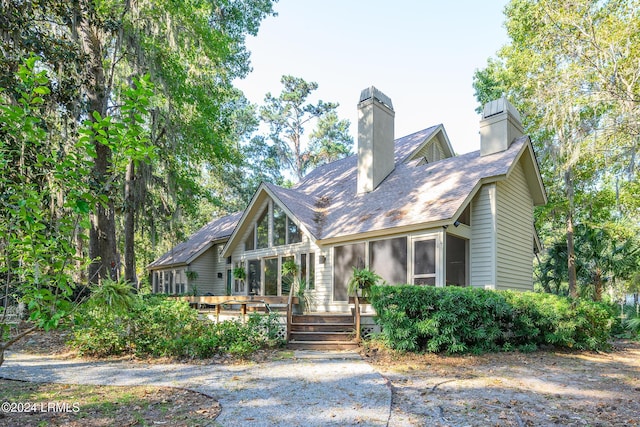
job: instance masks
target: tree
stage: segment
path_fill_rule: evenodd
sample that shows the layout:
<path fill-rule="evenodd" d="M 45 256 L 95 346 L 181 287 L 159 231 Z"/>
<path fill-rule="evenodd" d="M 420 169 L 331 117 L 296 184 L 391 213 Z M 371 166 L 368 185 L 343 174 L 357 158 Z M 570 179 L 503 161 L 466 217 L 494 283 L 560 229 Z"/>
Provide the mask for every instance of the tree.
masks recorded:
<path fill-rule="evenodd" d="M 74 244 L 78 225 L 88 227 L 90 206 L 94 200 L 89 190 L 91 161 L 84 155 L 89 148 L 85 140 L 77 139 L 75 145 L 61 147 L 51 143 L 42 106 L 50 91 L 46 71 L 38 71 L 37 57 L 30 57 L 17 71 L 17 103 L 0 88 L 0 168 L 4 171 L 0 176 L 0 301 L 0 366 L 3 361 L 4 351 L 17 341 L 38 328 L 55 328 L 75 307 L 73 296 L 77 291 L 74 279 L 75 260 L 83 261 L 77 257 Z M 7 307 L 20 303 L 26 303 L 33 326 L 12 336 L 4 318 Z"/>
<path fill-rule="evenodd" d="M 305 165 L 305 170 L 312 169 L 322 164 L 325 164 L 349 156 L 353 145 L 353 139 L 349 133 L 350 122 L 346 119 L 340 120 L 336 112 L 331 111 L 319 118 L 316 129 L 310 134 L 310 143 L 308 160 Z"/>
<path fill-rule="evenodd" d="M 158 154 L 155 158 L 115 166 L 111 148 L 95 137 L 91 191 L 100 196 L 92 211 L 89 251 L 92 261 L 89 278 L 95 282 L 117 274 L 120 248 L 126 247 L 126 277 L 132 280 L 135 276 L 129 254 L 136 246 L 132 239 L 153 241 L 153 250 L 144 253 L 145 258 L 157 255 L 156 236 L 185 234 L 182 218 L 184 212 L 190 218 L 198 215 L 196 200 L 224 199 L 225 190 L 212 195 L 202 182 L 202 171 L 208 168 L 221 175 L 227 164 L 240 164 L 242 156 L 237 149 L 240 129 L 233 118 L 243 94 L 232 86 L 233 78 L 245 76 L 249 69 L 248 54 L 244 45 L 246 33 L 255 35 L 262 19 L 272 13 L 272 0 L 235 0 L 208 2 L 187 1 L 107 0 L 69 2 L 58 0 L 47 0 L 40 2 L 9 0 L 2 3 L 2 21 L 0 25 L 0 47 L 5 55 L 0 62 L 0 81 L 11 82 L 18 63 L 31 49 L 42 53 L 41 65 L 52 72 L 49 114 L 50 132 L 66 142 L 86 119 L 96 123 L 106 117 L 121 117 L 120 88 L 148 72 L 157 90 L 144 125 Z M 78 252 L 86 250 L 79 240 Z M 120 212 L 125 212 L 126 221 L 120 220 Z M 140 234 L 132 238 L 131 228 Z"/>
<path fill-rule="evenodd" d="M 477 98 L 483 103 L 499 94 L 510 97 L 524 114 L 524 125 L 533 137 L 536 151 L 541 161 L 543 178 L 551 197 L 551 206 L 539 211 L 555 213 L 553 217 L 538 215 L 546 222 L 563 218 L 567 250 L 567 271 L 570 295 L 577 296 L 576 248 L 574 242 L 576 224 L 586 221 L 589 211 L 585 202 L 595 196 L 598 188 L 614 184 L 620 190 L 619 181 L 635 182 L 636 153 L 639 146 L 640 100 L 640 67 L 638 43 L 640 20 L 638 1 L 614 1 L 594 2 L 589 0 L 552 2 L 541 0 L 512 0 L 506 8 L 506 26 L 511 42 L 498 52 L 498 58 L 489 60 L 487 68 L 476 72 L 474 83 Z M 619 216 L 632 227 L 637 227 L 637 214 L 626 200 L 626 191 L 637 191 L 637 186 L 630 185 L 618 193 L 617 209 Z M 556 227 L 551 225 L 550 232 L 555 233 Z"/>
<path fill-rule="evenodd" d="M 318 84 L 314 82 L 309 83 L 301 78 L 285 75 L 280 79 L 284 87 L 280 95 L 276 98 L 269 92 L 265 97 L 265 104 L 260 110 L 261 119 L 270 126 L 269 138 L 275 149 L 282 164 L 298 180 L 302 179 L 309 167 L 324 163 L 348 154 L 353 143 L 352 138 L 345 132 L 349 125 L 348 120 L 339 120 L 335 111 L 339 104 L 334 103 L 326 103 L 321 100 L 314 104 L 306 102 L 312 92 L 318 89 Z M 313 132 L 313 146 L 308 146 L 303 139 L 306 125 L 317 118 L 319 127 Z"/>

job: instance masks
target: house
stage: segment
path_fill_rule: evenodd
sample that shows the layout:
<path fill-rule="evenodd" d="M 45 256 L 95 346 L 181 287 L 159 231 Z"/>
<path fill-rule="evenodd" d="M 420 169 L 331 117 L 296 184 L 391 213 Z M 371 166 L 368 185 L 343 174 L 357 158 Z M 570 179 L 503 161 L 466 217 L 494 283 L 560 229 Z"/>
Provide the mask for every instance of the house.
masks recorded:
<path fill-rule="evenodd" d="M 372 86 L 362 91 L 358 107 L 358 154 L 318 167 L 292 189 L 262 182 L 245 211 L 233 219 L 237 223 L 230 234 L 209 237 L 222 252 L 208 261 L 218 273 L 210 289 L 217 295 L 226 288 L 232 295 L 287 295 L 289 279 L 282 275 L 282 264 L 291 260 L 295 262 L 312 295 L 313 309 L 320 312 L 345 312 L 349 310 L 347 288 L 354 267 L 372 269 L 390 284 L 411 284 L 423 286 L 470 286 L 494 289 L 532 290 L 535 237 L 532 208 L 546 203 L 546 195 L 530 140 L 523 132 L 519 114 L 505 98 L 486 104 L 480 124 L 480 150 L 459 156 L 455 155 L 443 126 L 437 125 L 394 140 L 394 112 L 391 99 Z M 242 280 L 230 278 L 233 267 L 245 270 L 246 278 Z M 182 267 L 195 262 L 195 248 L 190 257 L 180 256 Z M 198 293 L 205 289 L 205 283 L 199 279 Z"/>
<path fill-rule="evenodd" d="M 230 259 L 221 257 L 221 252 L 229 237 L 232 233 L 242 213 L 233 214 L 216 219 L 207 224 L 191 236 L 188 240 L 177 245 L 147 266 L 150 273 L 152 289 L 153 293 L 207 295 L 223 295 L 231 293 L 231 271 Z"/>

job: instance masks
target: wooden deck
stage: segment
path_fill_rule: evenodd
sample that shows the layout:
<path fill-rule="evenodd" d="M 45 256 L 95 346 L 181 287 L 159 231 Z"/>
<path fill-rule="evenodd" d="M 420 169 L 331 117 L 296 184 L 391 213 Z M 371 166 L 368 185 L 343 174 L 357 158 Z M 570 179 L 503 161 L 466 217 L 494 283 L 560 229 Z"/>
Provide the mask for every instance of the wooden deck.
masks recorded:
<path fill-rule="evenodd" d="M 213 310 L 218 322 L 222 308 L 236 310 L 244 317 L 248 311 L 263 311 L 267 312 L 278 311 L 285 312 L 287 317 L 286 328 L 286 339 L 290 348 L 309 349 L 344 349 L 357 347 L 360 341 L 361 317 L 360 303 L 368 303 L 356 297 L 349 297 L 349 303 L 354 305 L 352 313 L 317 313 L 302 315 L 293 315 L 293 306 L 299 304 L 299 298 L 293 296 L 290 292 L 290 296 L 188 296 L 174 297 L 177 299 L 186 301 L 197 310 Z"/>

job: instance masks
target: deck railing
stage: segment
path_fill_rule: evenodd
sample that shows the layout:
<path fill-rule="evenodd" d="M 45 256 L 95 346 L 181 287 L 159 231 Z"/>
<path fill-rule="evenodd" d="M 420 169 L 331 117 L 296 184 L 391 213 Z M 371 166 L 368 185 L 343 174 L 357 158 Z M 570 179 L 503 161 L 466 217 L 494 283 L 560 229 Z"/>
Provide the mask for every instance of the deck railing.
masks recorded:
<path fill-rule="evenodd" d="M 186 301 L 191 305 L 198 309 L 205 305 L 215 307 L 216 320 L 219 320 L 220 313 L 223 305 L 234 305 L 239 306 L 240 314 L 245 316 L 247 312 L 247 306 L 253 306 L 264 305 L 265 309 L 270 312 L 272 307 L 282 307 L 287 306 L 287 310 L 290 311 L 290 305 L 298 303 L 298 297 L 292 297 L 290 293 L 288 298 L 284 296 L 270 296 L 248 295 L 214 296 L 184 296 L 176 297 L 177 299 Z"/>

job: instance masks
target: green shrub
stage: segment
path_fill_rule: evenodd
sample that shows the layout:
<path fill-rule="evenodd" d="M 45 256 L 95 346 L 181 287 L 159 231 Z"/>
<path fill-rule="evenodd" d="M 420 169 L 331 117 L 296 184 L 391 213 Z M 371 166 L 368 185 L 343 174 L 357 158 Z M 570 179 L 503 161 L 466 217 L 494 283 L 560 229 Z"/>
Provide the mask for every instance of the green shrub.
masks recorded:
<path fill-rule="evenodd" d="M 281 340 L 277 338 L 277 315 L 252 314 L 246 324 L 239 321 L 229 321 L 216 324 L 199 317 L 198 312 L 190 308 L 187 302 L 156 295 L 136 295 L 128 310 L 116 308 L 112 310 L 96 309 L 94 303 L 87 303 L 77 318 L 72 345 L 81 353 L 100 357 L 114 355 L 130 354 L 138 356 L 205 358 L 219 354 L 228 353 L 244 357 L 261 348 L 281 345 Z"/>
<path fill-rule="evenodd" d="M 583 300 L 575 300 L 550 294 L 524 293 L 453 287 L 444 288 L 409 286 L 375 286 L 372 291 L 371 301 L 377 313 L 377 321 L 382 327 L 382 338 L 392 348 L 404 351 L 421 352 L 421 351 L 455 353 L 519 350 L 531 351 L 542 345 L 583 349 L 607 349 L 614 315 L 606 305 Z"/>

